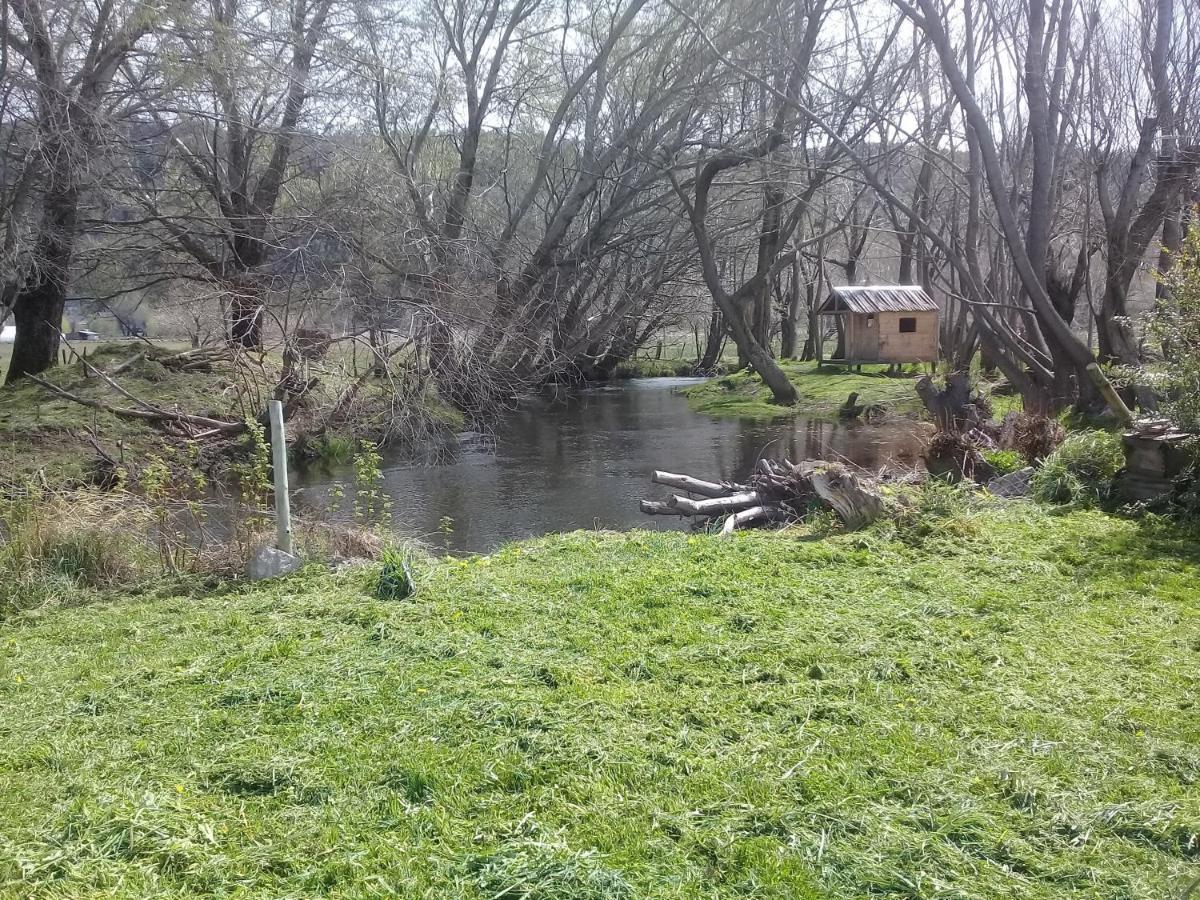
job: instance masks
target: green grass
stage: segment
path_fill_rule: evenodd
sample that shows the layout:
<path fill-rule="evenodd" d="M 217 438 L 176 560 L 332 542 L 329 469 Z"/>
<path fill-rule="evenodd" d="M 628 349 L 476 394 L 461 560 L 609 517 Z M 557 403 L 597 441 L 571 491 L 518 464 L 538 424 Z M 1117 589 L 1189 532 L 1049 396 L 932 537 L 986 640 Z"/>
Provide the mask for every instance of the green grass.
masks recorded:
<path fill-rule="evenodd" d="M 903 415 L 919 413 L 922 406 L 915 392 L 916 375 L 889 377 L 884 375 L 885 366 L 864 366 L 861 373 L 841 367 L 825 366 L 819 369 L 816 363 L 783 359 L 779 364 L 799 393 L 799 402 L 793 407 L 782 407 L 773 403 L 770 390 L 765 387 L 757 374 L 742 371 L 714 378 L 685 392 L 693 409 L 710 415 L 749 418 L 773 418 L 792 415 L 801 415 L 812 418 L 833 418 L 850 393 L 858 392 L 858 403 L 882 405 L 892 412 Z"/>
<path fill-rule="evenodd" d="M 893 524 L 820 541 L 800 534 L 746 534 L 729 541 L 679 533 L 565 534 L 508 547 L 487 558 L 419 563 L 415 599 L 387 603 L 373 598 L 376 572 L 309 573 L 264 586 L 124 599 L 10 622 L 0 633 L 0 895 L 11 897 L 151 896 L 574 898 L 778 897 L 1141 898 L 1174 896 L 1200 866 L 1200 615 L 1200 543 L 1164 528 L 1084 511 L 1055 516 L 1026 503 L 969 510 L 904 534 Z"/>

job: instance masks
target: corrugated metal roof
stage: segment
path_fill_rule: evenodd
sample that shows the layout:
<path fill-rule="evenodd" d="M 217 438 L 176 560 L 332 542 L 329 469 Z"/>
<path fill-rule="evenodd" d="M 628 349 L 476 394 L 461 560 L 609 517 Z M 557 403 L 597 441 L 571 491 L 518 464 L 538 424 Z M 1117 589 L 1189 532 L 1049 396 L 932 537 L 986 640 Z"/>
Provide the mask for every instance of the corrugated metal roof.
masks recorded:
<path fill-rule="evenodd" d="M 842 286 L 833 288 L 829 296 L 820 308 L 820 312 L 835 312 L 848 311 L 859 313 L 935 311 L 939 309 L 938 304 L 928 296 L 921 287 L 906 285 L 872 285 L 868 286 Z"/>

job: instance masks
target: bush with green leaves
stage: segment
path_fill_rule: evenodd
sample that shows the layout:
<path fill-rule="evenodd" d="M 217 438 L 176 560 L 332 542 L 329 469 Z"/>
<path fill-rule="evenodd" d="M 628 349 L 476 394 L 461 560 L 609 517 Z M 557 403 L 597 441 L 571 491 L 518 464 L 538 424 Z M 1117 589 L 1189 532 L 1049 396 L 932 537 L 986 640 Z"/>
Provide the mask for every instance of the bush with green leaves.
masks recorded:
<path fill-rule="evenodd" d="M 1163 409 L 1177 425 L 1185 430 L 1200 433 L 1200 229 L 1193 228 L 1185 241 L 1165 282 L 1169 295 L 1160 302 L 1150 322 L 1149 333 L 1160 344 L 1167 361 L 1164 377 L 1167 396 Z"/>
<path fill-rule="evenodd" d="M 1069 435 L 1034 474 L 1031 482 L 1033 496 L 1042 502 L 1093 505 L 1108 499 L 1112 491 L 1113 479 L 1124 464 L 1124 455 L 1119 435 L 1104 431 L 1085 431 Z"/>

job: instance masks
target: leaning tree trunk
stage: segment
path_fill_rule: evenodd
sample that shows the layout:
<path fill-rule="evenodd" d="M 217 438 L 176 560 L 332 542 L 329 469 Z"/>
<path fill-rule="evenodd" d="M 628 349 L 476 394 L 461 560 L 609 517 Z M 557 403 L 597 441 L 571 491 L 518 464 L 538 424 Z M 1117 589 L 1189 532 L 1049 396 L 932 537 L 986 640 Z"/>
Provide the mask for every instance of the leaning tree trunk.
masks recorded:
<path fill-rule="evenodd" d="M 799 396 L 794 386 L 767 349 L 757 342 L 742 313 L 744 308 L 738 308 L 738 297 L 729 298 L 733 304 L 728 320 L 740 356 L 744 355 L 748 363 L 759 375 L 766 386 L 771 390 L 773 403 L 785 406 L 791 406 L 797 403 Z"/>

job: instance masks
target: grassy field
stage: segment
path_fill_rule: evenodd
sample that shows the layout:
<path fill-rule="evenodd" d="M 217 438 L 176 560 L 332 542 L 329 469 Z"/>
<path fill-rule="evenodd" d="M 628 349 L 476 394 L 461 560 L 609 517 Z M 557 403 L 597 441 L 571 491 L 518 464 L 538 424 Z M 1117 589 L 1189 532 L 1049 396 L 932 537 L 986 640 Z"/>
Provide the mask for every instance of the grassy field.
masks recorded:
<path fill-rule="evenodd" d="M 569 534 L 506 547 L 489 557 L 421 563 L 415 600 L 385 604 L 371 597 L 369 572 L 303 574 L 278 583 L 183 593 L 173 587 L 0 625 L 0 895 L 11 897 L 249 897 L 686 898 L 735 897 L 1142 898 L 1179 896 L 1186 879 L 1200 875 L 1200 602 L 1200 544 L 1174 531 L 1085 511 L 1059 515 L 1015 503 L 818 540 L 800 533 L 749 533 L 728 541 L 679 533 Z"/>
<path fill-rule="evenodd" d="M 832 418 L 851 392 L 859 393 L 858 403 L 882 405 L 895 414 L 914 414 L 922 409 L 914 388 L 918 375 L 890 377 L 884 375 L 885 366 L 865 366 L 861 373 L 838 367 L 825 366 L 819 369 L 815 362 L 781 360 L 780 366 L 795 386 L 801 398 L 795 407 L 781 407 L 771 402 L 771 394 L 756 373 L 739 372 L 714 378 L 687 391 L 691 406 L 698 411 L 712 415 L 751 418 L 773 418 L 800 414 L 812 418 Z"/>

